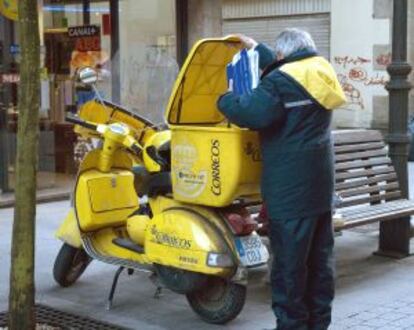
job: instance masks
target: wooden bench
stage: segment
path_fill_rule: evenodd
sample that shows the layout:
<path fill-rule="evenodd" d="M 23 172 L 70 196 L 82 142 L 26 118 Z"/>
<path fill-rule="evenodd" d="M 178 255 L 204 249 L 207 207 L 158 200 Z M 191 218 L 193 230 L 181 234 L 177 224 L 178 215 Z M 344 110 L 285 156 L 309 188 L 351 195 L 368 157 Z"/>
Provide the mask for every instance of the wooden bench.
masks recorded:
<path fill-rule="evenodd" d="M 397 219 L 414 214 L 414 201 L 402 198 L 397 176 L 391 161 L 387 153 L 387 149 L 381 133 L 375 130 L 348 130 L 344 131 L 334 131 L 335 167 L 335 190 L 336 196 L 339 200 L 337 207 L 337 215 L 334 219 L 335 229 L 337 231 L 376 222 Z"/>
<path fill-rule="evenodd" d="M 403 218 L 414 214 L 414 201 L 402 198 L 396 173 L 387 152 L 387 147 L 380 132 L 375 130 L 341 130 L 333 132 L 335 157 L 335 196 L 339 201 L 336 205 L 334 220 L 335 230 L 338 234 L 341 230 L 377 222 Z M 266 235 L 268 219 L 261 219 L 258 215 L 259 227 L 259 234 Z M 257 215 L 262 207 L 257 205 L 249 207 L 249 213 Z"/>

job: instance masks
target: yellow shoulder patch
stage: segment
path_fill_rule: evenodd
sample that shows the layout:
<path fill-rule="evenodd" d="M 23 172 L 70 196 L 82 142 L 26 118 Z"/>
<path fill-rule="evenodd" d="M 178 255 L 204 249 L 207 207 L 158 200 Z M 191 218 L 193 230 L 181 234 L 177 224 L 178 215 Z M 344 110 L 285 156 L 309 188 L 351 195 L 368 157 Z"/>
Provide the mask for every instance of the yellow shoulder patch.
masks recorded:
<path fill-rule="evenodd" d="M 307 92 L 325 108 L 331 110 L 336 108 L 346 103 L 346 97 L 338 80 L 335 72 L 330 63 L 322 57 L 318 56 L 284 64 L 279 70 L 288 75 L 304 88 Z"/>

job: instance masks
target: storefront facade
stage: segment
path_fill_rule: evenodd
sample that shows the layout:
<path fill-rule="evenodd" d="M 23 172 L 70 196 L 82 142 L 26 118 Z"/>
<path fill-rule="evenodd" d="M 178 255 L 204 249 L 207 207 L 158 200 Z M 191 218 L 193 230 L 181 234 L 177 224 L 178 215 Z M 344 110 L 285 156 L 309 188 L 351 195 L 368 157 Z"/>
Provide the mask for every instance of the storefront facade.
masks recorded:
<path fill-rule="evenodd" d="M 349 100 L 346 106 L 335 112 L 335 128 L 365 128 L 372 127 L 386 130 L 388 123 L 388 94 L 384 87 L 388 77 L 386 68 L 390 60 L 391 0 L 342 1 L 338 0 L 107 0 L 39 0 L 42 74 L 42 102 L 40 111 L 39 188 L 46 188 L 72 181 L 77 168 L 74 159 L 74 146 L 76 139 L 71 126 L 64 121 L 65 113 L 75 111 L 79 103 L 87 99 L 88 95 L 77 89 L 74 77 L 77 68 L 87 65 L 97 67 L 102 74 L 97 87 L 104 96 L 158 123 L 163 122 L 163 113 L 175 78 L 188 50 L 198 38 L 224 35 L 231 33 L 245 33 L 271 45 L 277 33 L 285 27 L 301 27 L 311 32 L 322 55 L 329 59 L 335 67 Z M 13 189 L 17 118 L 17 88 L 19 53 L 17 24 L 13 22 L 13 4 L 18 0 L 0 0 L 0 70 L 2 82 L 0 88 L 0 189 L 4 191 Z M 411 32 L 414 26 L 414 5 L 409 1 L 408 58 L 412 62 L 414 58 L 414 38 Z M 410 114 L 414 114 L 414 102 L 411 96 Z M 7 18 L 3 15 L 6 2 L 8 6 Z"/>
<path fill-rule="evenodd" d="M 180 1 L 170 0 L 108 0 L 104 1 L 86 0 L 39 0 L 39 11 L 41 42 L 41 93 L 38 189 L 61 187 L 70 190 L 77 168 L 74 152 L 77 137 L 72 130 L 73 126 L 65 122 L 65 115 L 69 112 L 75 112 L 78 106 L 90 98 L 91 94 L 79 87 L 75 79 L 77 70 L 87 65 L 95 68 L 101 73 L 97 88 L 105 98 L 111 99 L 157 123 L 163 122 L 163 112 L 178 70 L 177 51 L 177 16 L 176 7 L 182 5 Z M 1 75 L 0 96 L 0 148 L 0 191 L 13 191 L 14 182 L 17 123 L 18 119 L 17 96 L 19 57 L 18 33 L 17 24 L 10 16 L 6 17 L 5 8 L 18 1 L 0 0 L 0 26 L 1 42 L 0 71 Z"/>

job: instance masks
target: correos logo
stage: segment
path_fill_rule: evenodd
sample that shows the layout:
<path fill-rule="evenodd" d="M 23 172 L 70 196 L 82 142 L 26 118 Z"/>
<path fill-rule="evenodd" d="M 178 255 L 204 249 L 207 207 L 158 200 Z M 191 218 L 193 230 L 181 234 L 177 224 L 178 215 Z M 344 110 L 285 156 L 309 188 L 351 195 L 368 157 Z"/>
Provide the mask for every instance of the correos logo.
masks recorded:
<path fill-rule="evenodd" d="M 174 194 L 178 194 L 188 199 L 193 199 L 198 197 L 204 190 L 207 183 L 207 170 L 202 170 L 197 168 L 197 162 L 199 161 L 198 152 L 195 146 L 187 143 L 185 144 L 180 144 L 173 146 L 172 153 L 172 172 L 174 176 L 173 186 Z"/>
<path fill-rule="evenodd" d="M 221 186 L 220 161 L 220 141 L 216 139 L 212 140 L 211 141 L 211 172 L 212 180 L 211 191 L 213 194 L 217 196 L 221 195 Z"/>

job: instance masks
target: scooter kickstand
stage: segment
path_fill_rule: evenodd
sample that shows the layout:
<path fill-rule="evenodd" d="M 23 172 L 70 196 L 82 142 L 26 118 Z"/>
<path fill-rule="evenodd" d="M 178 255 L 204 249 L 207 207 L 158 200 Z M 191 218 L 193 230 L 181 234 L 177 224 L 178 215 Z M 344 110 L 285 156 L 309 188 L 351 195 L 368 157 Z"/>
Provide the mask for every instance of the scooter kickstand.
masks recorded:
<path fill-rule="evenodd" d="M 155 298 L 153 299 L 157 299 L 161 298 L 162 294 L 162 287 L 160 286 L 159 285 L 156 289 L 156 290 L 153 297 Z"/>
<path fill-rule="evenodd" d="M 109 310 L 112 308 L 114 294 L 117 286 L 118 280 L 120 275 L 124 269 L 123 265 L 122 267 L 121 265 L 116 272 L 114 277 L 110 292 L 107 303 L 106 309 Z"/>

